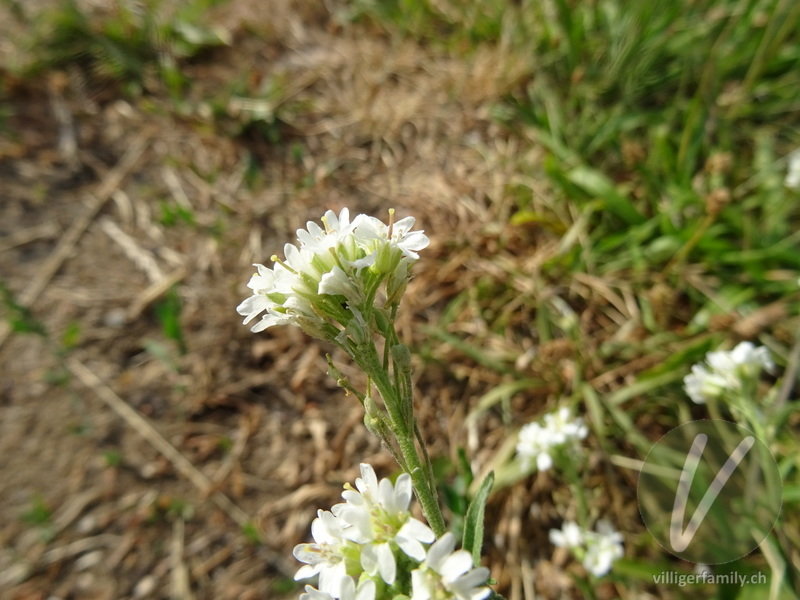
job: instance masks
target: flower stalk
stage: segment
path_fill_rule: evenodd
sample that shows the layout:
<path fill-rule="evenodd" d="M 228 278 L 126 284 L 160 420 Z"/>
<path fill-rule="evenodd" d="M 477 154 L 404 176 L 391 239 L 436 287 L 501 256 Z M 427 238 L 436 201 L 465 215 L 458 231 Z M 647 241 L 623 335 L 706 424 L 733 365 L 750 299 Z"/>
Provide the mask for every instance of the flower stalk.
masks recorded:
<path fill-rule="evenodd" d="M 367 376 L 366 390 L 359 390 L 338 370 L 328 355 L 329 373 L 346 394 L 355 396 L 364 409 L 364 424 L 391 453 L 404 473 L 393 483 L 386 479 L 379 482 L 371 466 L 363 464 L 355 489 L 347 484 L 342 495 L 346 502 L 320 512 L 311 527 L 315 543 L 296 546 L 294 556 L 304 564 L 295 579 L 318 577 L 318 589 L 308 585 L 299 600 L 409 600 L 482 600 L 495 595 L 487 586 L 489 570 L 472 566 L 479 561 L 483 534 L 483 508 L 494 478 L 488 475 L 467 516 L 462 550 L 455 550 L 455 538 L 447 529 L 442 513 L 433 468 L 414 411 L 411 352 L 399 339 L 395 326 L 399 305 L 411 276 L 410 269 L 430 240 L 421 232 L 411 232 L 415 220 L 410 217 L 396 221 L 391 209 L 388 226 L 375 218 L 360 214 L 352 221 L 346 208 L 338 215 L 329 210 L 322 219 L 323 228 L 312 222 L 297 232 L 297 245 L 286 244 L 283 259 L 273 255 L 272 269 L 259 264 L 248 285 L 254 293 L 236 308 L 246 323 L 256 320 L 252 328 L 255 333 L 276 325 L 292 325 L 343 350 Z M 409 510 L 412 493 L 416 495 L 428 524 L 413 519 Z"/>
<path fill-rule="evenodd" d="M 359 215 L 351 220 L 347 208 L 338 215 L 328 210 L 322 218 L 323 228 L 312 222 L 297 232 L 297 245 L 286 244 L 283 259 L 274 254 L 272 269 L 259 264 L 248 285 L 254 293 L 236 309 L 248 322 L 260 317 L 251 330 L 258 332 L 275 325 L 295 325 L 311 336 L 333 343 L 345 351 L 370 379 L 366 392 L 360 392 L 329 362 L 329 372 L 347 393 L 355 395 L 365 409 L 365 425 L 390 450 L 400 466 L 409 475 L 426 517 L 437 537 L 446 531 L 428 454 L 414 415 L 410 352 L 399 340 L 394 326 L 398 308 L 410 277 L 410 267 L 419 257 L 417 252 L 428 245 L 429 239 L 421 232 L 411 231 L 415 221 L 410 217 L 395 221 L 394 210 L 390 210 L 388 226 L 374 217 Z M 383 402 L 383 409 L 370 397 L 373 384 Z M 382 353 L 376 345 L 377 338 L 382 338 Z"/>

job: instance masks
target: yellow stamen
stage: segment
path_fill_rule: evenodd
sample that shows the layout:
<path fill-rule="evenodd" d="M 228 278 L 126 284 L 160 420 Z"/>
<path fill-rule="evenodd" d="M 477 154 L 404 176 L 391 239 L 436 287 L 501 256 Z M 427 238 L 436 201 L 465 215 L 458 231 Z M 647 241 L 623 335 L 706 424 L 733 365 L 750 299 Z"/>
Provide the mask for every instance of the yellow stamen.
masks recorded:
<path fill-rule="evenodd" d="M 272 261 L 275 263 L 279 264 L 286 269 L 294 274 L 297 274 L 297 272 L 282 260 L 276 255 L 272 255 L 270 259 Z"/>
<path fill-rule="evenodd" d="M 325 216 L 321 217 L 321 221 L 322 221 L 325 227 L 326 233 L 329 234 L 331 233 L 331 229 Z"/>
<path fill-rule="evenodd" d="M 395 209 L 393 208 L 388 209 L 389 214 L 388 237 L 389 238 L 391 239 L 393 233 L 393 229 L 394 219 Z"/>

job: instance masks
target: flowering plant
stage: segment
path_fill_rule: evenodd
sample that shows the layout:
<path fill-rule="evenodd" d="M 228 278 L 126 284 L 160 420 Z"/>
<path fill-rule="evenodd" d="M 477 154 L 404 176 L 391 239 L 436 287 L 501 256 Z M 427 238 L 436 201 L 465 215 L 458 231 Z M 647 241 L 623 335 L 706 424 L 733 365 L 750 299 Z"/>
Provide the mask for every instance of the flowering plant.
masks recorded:
<path fill-rule="evenodd" d="M 569 408 L 563 407 L 555 413 L 544 415 L 544 426 L 537 423 L 529 423 L 521 428 L 516 449 L 518 457 L 524 470 L 528 470 L 535 459 L 536 466 L 540 471 L 544 471 L 552 467 L 553 463 L 552 453 L 559 447 L 585 438 L 588 433 L 586 426 L 581 418 L 571 419 Z"/>
<path fill-rule="evenodd" d="M 283 259 L 273 255 L 273 268 L 258 264 L 248 284 L 253 293 L 236 308 L 255 333 L 277 325 L 293 325 L 344 350 L 368 377 L 366 390 L 358 390 L 328 359 L 329 371 L 340 386 L 357 398 L 365 410 L 364 424 L 393 455 L 403 472 L 393 485 L 387 478 L 379 481 L 372 467 L 363 463 L 355 488 L 346 485 L 343 502 L 319 513 L 312 525 L 313 543 L 298 545 L 293 554 L 303 565 L 295 579 L 319 576 L 318 589 L 308 585 L 300 600 L 409 598 L 416 600 L 455 598 L 462 600 L 482 600 L 492 595 L 488 568 L 472 566 L 480 560 L 483 534 L 483 509 L 493 481 L 491 472 L 484 480 L 467 511 L 461 550 L 455 550 L 455 537 L 448 531 L 441 512 L 431 462 L 414 413 L 410 351 L 399 339 L 394 325 L 401 299 L 411 276 L 410 268 L 430 241 L 421 231 L 412 231 L 415 221 L 411 216 L 394 222 L 394 211 L 390 209 L 388 225 L 373 217 L 361 214 L 352 219 L 346 207 L 338 215 L 328 210 L 322 218 L 322 227 L 312 222 L 297 232 L 297 244 L 285 244 Z M 413 518 L 409 511 L 413 488 L 429 525 Z"/>
<path fill-rule="evenodd" d="M 766 347 L 756 347 L 750 342 L 741 342 L 731 351 L 717 351 L 708 353 L 706 357 L 707 366 L 696 363 L 684 380 L 686 392 L 695 403 L 703 404 L 710 400 L 749 391 L 762 369 L 770 372 L 774 370 L 775 366 Z"/>
<path fill-rule="evenodd" d="M 738 422 L 754 432 L 761 439 L 770 444 L 775 436 L 783 409 L 779 400 L 777 386 L 770 389 L 763 396 L 759 392 L 759 381 L 763 370 L 769 373 L 775 372 L 775 366 L 768 348 L 746 341 L 738 344 L 731 351 L 719 350 L 708 353 L 705 357 L 705 364 L 696 364 L 692 366 L 691 373 L 684 377 L 684 389 L 691 400 L 697 404 L 707 404 L 712 418 L 722 418 L 721 408 L 727 409 Z"/>
<path fill-rule="evenodd" d="M 577 523 L 570 521 L 564 522 L 561 530 L 553 529 L 549 531 L 549 539 L 555 546 L 567 548 L 580 560 L 588 572 L 597 577 L 607 574 L 611 569 L 613 562 L 620 558 L 624 555 L 623 540 L 622 536 L 609 521 L 602 519 L 597 522 L 595 531 L 582 529 Z"/>

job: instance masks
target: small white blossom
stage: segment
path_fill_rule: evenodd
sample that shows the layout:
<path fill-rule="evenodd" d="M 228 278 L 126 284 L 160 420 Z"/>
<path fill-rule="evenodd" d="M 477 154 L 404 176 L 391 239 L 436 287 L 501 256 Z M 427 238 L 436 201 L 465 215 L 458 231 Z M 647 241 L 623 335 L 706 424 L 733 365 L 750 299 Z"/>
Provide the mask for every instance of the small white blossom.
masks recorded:
<path fill-rule="evenodd" d="M 345 537 L 361 546 L 361 563 L 365 572 L 372 576 L 379 575 L 389 585 L 395 582 L 397 565 L 393 549 L 395 545 L 408 556 L 418 561 L 424 560 L 426 553 L 424 545 L 432 543 L 435 538 L 431 528 L 412 517 L 408 509 L 412 498 L 411 477 L 407 474 L 400 475 L 394 485 L 387 479 L 378 480 L 373 468 L 367 464 L 361 464 L 361 477 L 356 480 L 356 490 L 348 489 L 341 494 L 347 502 L 333 506 L 332 511 L 349 526 L 344 532 Z"/>
<path fill-rule="evenodd" d="M 556 447 L 583 439 L 587 436 L 588 430 L 581 417 L 571 418 L 569 409 L 563 407 L 555 413 L 544 415 L 544 426 L 538 423 L 530 423 L 521 428 L 516 448 L 518 457 L 524 469 L 529 469 L 534 462 L 538 470 L 545 471 L 553 465 L 552 451 Z"/>
<path fill-rule="evenodd" d="M 338 598 L 341 591 L 341 583 L 343 578 L 347 573 L 345 558 L 342 548 L 345 544 L 345 532 L 346 524 L 330 512 L 319 510 L 318 516 L 312 523 L 311 530 L 315 543 L 299 544 L 293 549 L 293 555 L 298 561 L 307 563 L 299 569 L 295 576 L 295 580 L 307 579 L 319 574 L 319 587 L 322 592 L 328 593 Z"/>
<path fill-rule="evenodd" d="M 581 418 L 571 419 L 570 410 L 566 407 L 562 407 L 555 413 L 551 413 L 544 416 L 545 426 L 549 432 L 550 438 L 554 443 L 563 444 L 572 439 L 585 439 L 589 431 Z"/>
<path fill-rule="evenodd" d="M 558 547 L 570 548 L 576 548 L 582 546 L 584 542 L 584 536 L 583 531 L 577 523 L 571 521 L 567 521 L 562 525 L 562 529 L 551 529 L 549 532 L 549 538 L 552 544 Z"/>
<path fill-rule="evenodd" d="M 609 521 L 603 519 L 597 522 L 595 532 L 586 532 L 586 552 L 583 562 L 584 567 L 595 576 L 599 577 L 608 573 L 615 561 L 624 556 L 623 537 L 613 526 Z"/>
<path fill-rule="evenodd" d="M 382 290 L 384 300 L 394 304 L 398 303 L 410 277 L 409 264 L 419 258 L 417 252 L 428 245 L 429 239 L 420 231 L 411 232 L 414 220 L 411 216 L 392 224 L 393 214 L 390 210 L 390 224 L 386 225 L 376 218 L 363 215 L 351 219 L 346 207 L 338 215 L 328 210 L 322 218 L 324 228 L 313 222 L 308 222 L 306 228 L 297 230 L 297 244 L 284 245 L 284 259 L 273 256 L 274 266 L 270 268 L 256 263 L 257 272 L 247 283 L 253 294 L 236 308 L 246 324 L 261 316 L 251 330 L 258 333 L 274 325 L 292 324 L 301 327 L 307 334 L 324 339 L 341 341 L 337 337 L 350 322 L 355 308 L 366 314 L 365 301 L 375 302 L 377 290 Z"/>
<path fill-rule="evenodd" d="M 333 596 L 327 592 L 321 591 L 309 585 L 305 586 L 305 593 L 300 595 L 299 600 L 375 600 L 376 589 L 375 582 L 369 579 L 365 579 L 357 585 L 353 578 L 345 575 L 341 580 L 339 586 L 339 595 Z"/>
<path fill-rule="evenodd" d="M 390 227 L 375 217 L 365 217 L 357 223 L 355 230 L 357 237 L 366 242 L 372 242 L 377 246 L 382 245 L 387 242 L 391 248 L 398 248 L 404 256 L 415 260 L 419 258 L 417 251 L 421 250 L 429 245 L 429 240 L 422 231 L 410 232 L 415 223 L 414 217 L 407 217 L 395 223 Z"/>
<path fill-rule="evenodd" d="M 718 398 L 728 387 L 728 378 L 708 370 L 705 366 L 696 364 L 692 366 L 691 373 L 684 378 L 684 388 L 688 396 L 696 403 L 701 404 L 706 402 L 710 398 Z"/>
<path fill-rule="evenodd" d="M 334 266 L 332 270 L 322 275 L 318 288 L 318 294 L 337 295 L 344 296 L 352 305 L 357 306 L 361 304 L 364 300 L 364 290 L 357 286 L 353 279 L 338 266 Z"/>
<path fill-rule="evenodd" d="M 428 550 L 427 557 L 420 567 L 411 572 L 413 593 L 410 600 L 442 600 L 452 598 L 459 600 L 482 600 L 491 594 L 491 589 L 485 586 L 489 576 L 489 570 L 484 567 L 473 568 L 473 562 L 470 553 L 463 549 L 454 552 L 455 540 L 453 534 L 448 532 L 436 541 Z"/>
<path fill-rule="evenodd" d="M 608 573 L 615 561 L 624 556 L 623 537 L 608 520 L 602 519 L 597 522 L 595 531 L 584 530 L 574 522 L 568 521 L 563 524 L 561 530 L 554 529 L 549 532 L 550 541 L 556 546 L 568 548 L 574 555 L 581 559 L 584 567 L 595 576 L 599 577 Z"/>
<path fill-rule="evenodd" d="M 706 361 L 708 366 L 699 364 L 693 365 L 691 373 L 684 378 L 684 388 L 687 394 L 696 403 L 702 404 L 711 399 L 720 397 L 726 392 L 734 392 L 742 389 L 743 380 L 750 379 L 757 377 L 762 369 L 769 371 L 774 370 L 775 366 L 766 347 L 756 347 L 750 342 L 741 342 L 731 351 L 719 351 L 711 352 L 706 355 Z"/>
<path fill-rule="evenodd" d="M 543 471 L 547 470 L 552 466 L 553 462 L 550 451 L 554 444 L 549 434 L 548 430 L 537 423 L 531 423 L 522 427 L 519 434 L 518 442 L 516 447 L 518 455 L 525 469 L 529 468 L 530 464 L 534 461 L 538 470 Z"/>

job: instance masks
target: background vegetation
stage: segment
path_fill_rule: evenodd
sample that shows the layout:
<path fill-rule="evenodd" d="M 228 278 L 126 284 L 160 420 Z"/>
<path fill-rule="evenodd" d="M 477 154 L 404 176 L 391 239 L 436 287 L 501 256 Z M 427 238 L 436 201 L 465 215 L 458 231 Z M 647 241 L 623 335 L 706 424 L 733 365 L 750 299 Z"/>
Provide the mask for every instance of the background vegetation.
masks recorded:
<path fill-rule="evenodd" d="M 305 538 L 316 508 L 328 505 L 367 457 L 388 472 L 392 466 L 360 429 L 358 411 L 325 378 L 325 349 L 288 330 L 252 337 L 234 314 L 253 262 L 265 262 L 296 229 L 328 208 L 414 215 L 431 239 L 408 295 L 403 333 L 414 343 L 420 410 L 454 515 L 461 513 L 469 478 L 503 462 L 519 426 L 564 403 L 585 416 L 590 426 L 585 469 L 577 477 L 593 518 L 608 516 L 625 535 L 626 556 L 604 580 L 594 580 L 547 541 L 547 532 L 577 511 L 575 478 L 536 474 L 496 492 L 488 507 L 487 562 L 506 597 L 689 597 L 696 589 L 654 585 L 652 575 L 669 568 L 690 574 L 693 566 L 666 555 L 640 522 L 635 491 L 639 464 L 661 434 L 691 419 L 738 415 L 693 404 L 682 390 L 682 377 L 711 350 L 748 340 L 769 347 L 779 370 L 764 380 L 754 404 L 774 385 L 779 408 L 762 407 L 783 479 L 784 506 L 779 524 L 759 551 L 719 571 L 766 572 L 766 585 L 702 587 L 705 597 L 797 598 L 800 592 L 799 429 L 795 387 L 800 357 L 800 191 L 784 185 L 791 154 L 800 144 L 800 3 L 789 0 L 521 0 L 354 0 L 350 2 L 195 0 L 188 2 L 5 2 L 0 65 L 0 156 L 3 359 L 3 468 L 0 585 L 10 597 L 268 597 L 295 594 L 289 548 Z M 110 390 L 150 420 L 138 430 L 102 390 Z M 171 444 L 175 457 L 142 443 L 148 426 Z M 177 466 L 182 455 L 205 481 Z"/>

